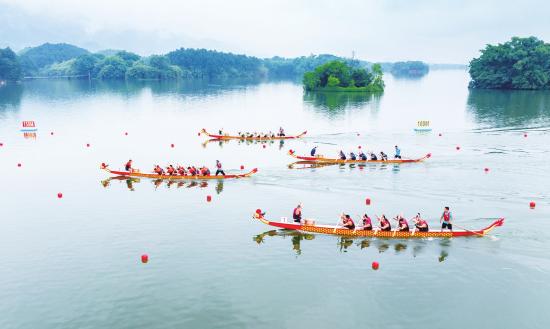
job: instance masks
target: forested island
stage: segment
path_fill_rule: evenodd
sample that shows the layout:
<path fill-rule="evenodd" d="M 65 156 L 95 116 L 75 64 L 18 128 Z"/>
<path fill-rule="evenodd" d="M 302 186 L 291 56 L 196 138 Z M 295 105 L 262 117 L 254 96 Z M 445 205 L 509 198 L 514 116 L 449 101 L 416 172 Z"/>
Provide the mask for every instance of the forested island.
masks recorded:
<path fill-rule="evenodd" d="M 366 69 L 372 66 L 370 62 L 327 54 L 304 56 L 293 58 L 278 57 L 264 58 L 200 49 L 181 48 L 162 55 L 141 56 L 128 51 L 111 49 L 95 52 L 69 44 L 62 43 L 56 44 L 46 43 L 39 46 L 26 48 L 16 53 L 9 48 L 0 49 L 0 81 L 17 81 L 22 79 L 47 78 L 85 78 L 103 80 L 150 80 L 187 79 L 252 79 L 267 78 L 300 80 L 306 72 L 313 72 L 317 67 L 333 61 L 339 61 L 349 66 L 351 71 L 361 68 Z M 415 74 L 428 65 L 421 62 L 399 62 L 397 63 L 382 63 L 375 68 L 396 74 Z M 373 76 L 355 71 L 354 85 L 349 85 L 345 74 L 339 78 L 338 87 L 350 88 L 354 86 L 358 88 L 366 88 Z M 364 77 L 368 83 L 363 85 Z"/>
<path fill-rule="evenodd" d="M 369 72 L 365 68 L 358 66 L 354 67 L 345 61 L 334 60 L 319 66 L 313 70 L 305 73 L 303 79 L 303 83 L 305 91 L 343 91 L 382 92 L 384 89 L 383 72 L 380 64 L 373 64 Z"/>
<path fill-rule="evenodd" d="M 522 38 L 514 36 L 511 40 L 503 44 L 493 45 L 487 45 L 481 52 L 481 56 L 472 60 L 469 67 L 469 72 L 471 77 L 470 88 L 491 89 L 522 89 L 527 90 L 546 89 L 550 89 L 550 44 L 547 43 L 534 37 Z"/>
<path fill-rule="evenodd" d="M 404 62 L 396 62 L 392 64 L 391 71 L 392 75 L 399 77 L 421 77 L 425 75 L 429 72 L 429 66 L 421 61 L 406 61 Z"/>

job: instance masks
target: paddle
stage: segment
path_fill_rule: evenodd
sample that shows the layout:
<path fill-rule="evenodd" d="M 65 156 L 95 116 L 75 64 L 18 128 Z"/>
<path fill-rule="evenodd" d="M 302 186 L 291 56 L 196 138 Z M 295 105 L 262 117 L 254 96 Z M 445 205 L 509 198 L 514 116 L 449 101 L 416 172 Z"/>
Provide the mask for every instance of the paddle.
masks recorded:
<path fill-rule="evenodd" d="M 338 224 L 339 224 L 341 219 L 338 219 L 338 220 L 333 231 L 333 233 L 335 233 L 337 228 L 338 228 Z M 340 215 L 342 216 L 345 214 L 343 213 Z"/>

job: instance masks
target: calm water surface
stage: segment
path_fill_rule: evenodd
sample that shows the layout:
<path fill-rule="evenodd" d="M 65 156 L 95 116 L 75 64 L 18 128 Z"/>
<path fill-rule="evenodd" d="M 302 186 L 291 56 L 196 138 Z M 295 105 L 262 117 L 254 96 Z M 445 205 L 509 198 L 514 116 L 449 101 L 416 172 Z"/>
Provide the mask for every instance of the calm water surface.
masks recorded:
<path fill-rule="evenodd" d="M 36 81 L 0 87 L 0 248 L 0 328 L 442 328 L 549 328 L 550 274 L 549 192 L 550 92 L 468 91 L 465 71 L 435 71 L 420 80 L 399 80 L 386 76 L 387 89 L 383 95 L 303 93 L 301 86 L 290 82 L 244 83 L 105 83 L 81 81 Z M 496 217 L 506 217 L 505 225 L 494 231 L 495 238 L 413 240 L 353 239 L 272 230 L 249 217 L 256 208 L 263 208 L 271 219 L 289 216 L 296 203 L 303 202 L 305 215 L 332 225 L 340 212 L 396 215 L 401 212 L 410 217 L 420 210 L 434 228 L 443 206 L 450 205 L 460 226 L 482 228 Z M 98 168 L 103 161 L 118 169 L 130 158 L 144 171 L 157 163 L 212 165 L 220 158 L 227 171 L 240 172 L 239 166 L 261 169 L 254 178 L 232 181 L 169 185 L 164 182 L 112 180 Z M 416 157 L 431 152 L 434 156 L 425 163 L 412 165 L 289 169 L 289 148 L 303 154 L 316 144 L 323 155 L 334 155 L 339 149 L 389 151 L 398 143 L 405 156 Z M 280 144 L 208 143 L 196 133 L 202 128 L 231 131 L 276 130 L 282 124 L 290 134 L 308 130 L 308 139 Z M 36 138 L 27 138 L 19 131 L 22 120 L 36 120 Z M 412 132 L 418 120 L 430 120 L 434 132 L 420 134 Z M 146 252 L 150 258 L 149 264 L 141 264 L 139 257 Z M 372 260 L 381 263 L 378 272 L 369 268 Z M 365 197 L 372 198 L 372 206 L 365 206 Z M 534 210 L 528 208 L 531 200 L 538 204 Z"/>

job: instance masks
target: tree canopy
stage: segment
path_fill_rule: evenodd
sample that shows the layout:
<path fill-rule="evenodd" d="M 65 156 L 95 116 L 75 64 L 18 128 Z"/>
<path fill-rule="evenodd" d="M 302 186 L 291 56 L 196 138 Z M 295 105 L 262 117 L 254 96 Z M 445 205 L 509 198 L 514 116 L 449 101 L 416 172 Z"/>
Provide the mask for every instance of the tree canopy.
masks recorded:
<path fill-rule="evenodd" d="M 397 62 L 393 63 L 391 69 L 391 73 L 395 76 L 402 77 L 400 76 L 407 77 L 405 76 L 418 77 L 423 76 L 429 72 L 429 66 L 423 62 L 419 61 L 407 61 L 403 62 Z"/>
<path fill-rule="evenodd" d="M 52 64 L 61 62 L 78 57 L 78 56 L 89 53 L 86 49 L 80 48 L 76 46 L 64 43 L 56 44 L 45 43 L 45 44 L 35 47 L 25 49 L 20 52 L 19 56 L 24 75 L 35 75 L 41 69 Z"/>
<path fill-rule="evenodd" d="M 473 59 L 470 63 L 469 72 L 471 77 L 470 88 L 498 89 L 550 89 L 550 44 L 533 37 L 524 38 L 514 37 L 511 40 L 503 44 L 493 45 L 487 45 L 481 52 L 481 56 Z"/>
<path fill-rule="evenodd" d="M 303 80 L 304 88 L 309 91 L 316 90 L 327 90 L 331 89 L 336 90 L 363 91 L 383 91 L 384 87 L 382 68 L 379 64 L 375 64 L 371 67 L 372 72 L 369 72 L 365 69 L 359 67 L 355 68 L 343 61 L 335 60 L 326 63 L 317 67 L 312 71 L 304 73 Z"/>
<path fill-rule="evenodd" d="M 16 54 L 9 48 L 1 49 L 0 47 L 0 80 L 15 81 L 21 79 L 21 67 L 18 59 Z"/>

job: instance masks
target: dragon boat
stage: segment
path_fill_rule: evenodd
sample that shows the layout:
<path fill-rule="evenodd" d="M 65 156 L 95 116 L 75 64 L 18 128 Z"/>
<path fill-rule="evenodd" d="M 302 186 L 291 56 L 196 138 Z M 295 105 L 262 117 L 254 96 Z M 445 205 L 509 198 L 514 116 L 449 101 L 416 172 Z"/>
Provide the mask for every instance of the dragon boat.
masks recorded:
<path fill-rule="evenodd" d="M 393 164 L 410 163 L 414 163 L 421 162 L 431 157 L 431 153 L 427 154 L 423 157 L 415 159 L 399 159 L 377 160 L 354 160 L 348 159 L 344 160 L 337 158 L 328 158 L 321 155 L 311 156 L 301 156 L 296 154 L 294 150 L 289 150 L 288 154 L 293 157 L 297 159 L 302 161 L 322 163 L 341 164 L 365 164 L 374 163 Z"/>
<path fill-rule="evenodd" d="M 426 232 L 414 231 L 398 231 L 362 230 L 360 226 L 355 229 L 348 229 L 341 226 L 333 225 L 325 225 L 317 224 L 312 220 L 306 220 L 302 223 L 288 222 L 284 220 L 277 222 L 268 220 L 260 213 L 256 212 L 252 217 L 267 225 L 283 229 L 293 230 L 302 232 L 343 236 L 354 237 L 370 237 L 393 238 L 401 239 L 416 238 L 451 238 L 456 237 L 485 236 L 496 227 L 503 226 L 504 218 L 495 219 L 489 226 L 479 230 L 472 230 L 444 231 L 444 232 L 432 230 Z"/>
<path fill-rule="evenodd" d="M 224 134 L 223 135 L 217 134 L 218 135 L 209 133 L 203 128 L 199 133 L 199 135 L 206 135 L 211 138 L 217 140 L 260 140 L 264 141 L 269 140 L 277 140 L 298 139 L 303 137 L 307 134 L 307 130 L 298 135 L 280 136 L 262 136 L 264 137 L 258 136 L 239 136 Z"/>
<path fill-rule="evenodd" d="M 251 176 L 256 173 L 259 169 L 255 168 L 250 171 L 246 173 L 241 174 L 213 175 L 205 175 L 207 176 L 199 175 L 159 175 L 155 173 L 143 173 L 138 170 L 126 171 L 122 171 L 112 170 L 104 163 L 103 162 L 99 168 L 113 175 L 121 177 L 134 177 L 155 179 L 176 180 L 206 180 L 233 179 L 246 178 Z"/>

